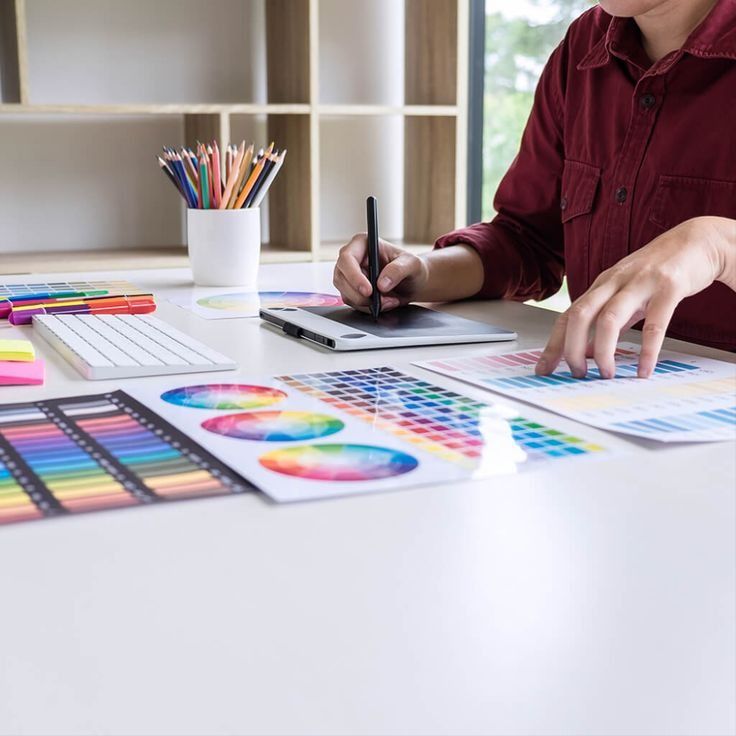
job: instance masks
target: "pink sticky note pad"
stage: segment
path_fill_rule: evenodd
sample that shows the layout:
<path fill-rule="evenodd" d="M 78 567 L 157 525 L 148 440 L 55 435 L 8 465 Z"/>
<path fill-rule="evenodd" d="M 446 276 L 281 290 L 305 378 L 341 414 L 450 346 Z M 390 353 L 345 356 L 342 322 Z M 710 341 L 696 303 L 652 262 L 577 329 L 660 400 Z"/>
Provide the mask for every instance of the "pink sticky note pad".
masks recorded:
<path fill-rule="evenodd" d="M 32 362 L 0 361 L 0 386 L 5 385 L 38 385 L 44 382 L 45 368 L 43 360 L 39 359 Z"/>

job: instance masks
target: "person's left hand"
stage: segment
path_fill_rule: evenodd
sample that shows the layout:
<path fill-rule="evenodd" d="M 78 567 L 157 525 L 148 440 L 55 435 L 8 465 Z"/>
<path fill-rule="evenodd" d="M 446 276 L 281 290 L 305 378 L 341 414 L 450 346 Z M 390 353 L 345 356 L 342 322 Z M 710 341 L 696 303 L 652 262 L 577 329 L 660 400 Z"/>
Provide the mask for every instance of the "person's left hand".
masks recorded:
<path fill-rule="evenodd" d="M 566 360 L 574 377 L 583 378 L 587 371 L 587 357 L 593 357 L 603 378 L 612 378 L 615 374 L 614 352 L 621 332 L 643 319 L 642 343 L 637 376 L 645 378 L 651 375 L 656 364 L 666 330 L 676 307 L 682 299 L 701 291 L 723 276 L 732 264 L 726 264 L 727 254 L 733 260 L 723 236 L 724 223 L 734 224 L 733 220 L 711 217 L 698 217 L 684 222 L 661 235 L 599 275 L 587 292 L 580 297 L 557 319 L 548 343 L 536 367 L 536 374 L 543 375 L 553 372 L 562 358 Z"/>

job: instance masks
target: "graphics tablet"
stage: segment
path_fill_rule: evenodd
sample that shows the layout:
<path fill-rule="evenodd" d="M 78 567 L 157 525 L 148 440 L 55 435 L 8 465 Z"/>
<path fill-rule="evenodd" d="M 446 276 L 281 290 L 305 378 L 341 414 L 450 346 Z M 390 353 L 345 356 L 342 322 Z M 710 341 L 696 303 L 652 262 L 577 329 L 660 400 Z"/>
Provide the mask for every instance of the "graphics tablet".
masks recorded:
<path fill-rule="evenodd" d="M 459 317 L 446 313 L 415 305 L 411 305 L 399 309 L 381 313 L 377 322 L 369 315 L 344 306 L 295 308 L 291 307 L 260 309 L 260 316 L 266 322 L 277 327 L 290 336 L 305 339 L 331 349 L 341 351 L 432 345 L 505 341 L 517 339 L 516 333 L 500 327 Z"/>

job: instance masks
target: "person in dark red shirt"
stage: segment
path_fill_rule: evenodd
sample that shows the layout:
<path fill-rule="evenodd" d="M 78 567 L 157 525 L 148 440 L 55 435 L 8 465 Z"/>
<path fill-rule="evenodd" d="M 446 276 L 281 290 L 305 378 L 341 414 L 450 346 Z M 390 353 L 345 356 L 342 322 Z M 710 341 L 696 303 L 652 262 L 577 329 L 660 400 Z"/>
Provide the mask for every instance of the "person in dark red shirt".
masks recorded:
<path fill-rule="evenodd" d="M 614 376 L 614 350 L 621 331 L 643 320 L 639 376 L 650 377 L 666 335 L 736 351 L 736 0 L 600 0 L 600 4 L 574 21 L 542 73 L 519 152 L 500 185 L 494 201 L 497 216 L 490 222 L 478 223 L 440 237 L 431 253 L 418 257 L 382 240 L 381 247 L 382 270 L 378 283 L 384 310 L 415 301 L 444 301 L 467 298 L 542 299 L 558 291 L 566 274 L 573 304 L 557 321 L 536 372 L 551 373 L 564 356 L 575 376 L 585 376 L 588 354 L 594 358 L 604 378 Z M 372 290 L 366 275 L 366 239 L 362 233 L 341 249 L 333 280 L 347 304 L 365 310 Z"/>

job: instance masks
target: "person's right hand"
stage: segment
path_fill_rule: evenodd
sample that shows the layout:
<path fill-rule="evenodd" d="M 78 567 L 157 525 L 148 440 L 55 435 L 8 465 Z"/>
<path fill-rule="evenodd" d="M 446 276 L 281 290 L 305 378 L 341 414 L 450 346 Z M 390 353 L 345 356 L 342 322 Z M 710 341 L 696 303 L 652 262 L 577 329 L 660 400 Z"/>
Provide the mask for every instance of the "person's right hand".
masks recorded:
<path fill-rule="evenodd" d="M 379 240 L 379 259 L 381 269 L 378 280 L 378 289 L 381 294 L 381 309 L 387 311 L 407 304 L 416 299 L 428 280 L 428 269 L 426 261 L 384 240 Z M 361 311 L 368 312 L 372 290 L 368 275 L 368 256 L 367 237 L 364 232 L 354 236 L 351 241 L 340 249 L 334 272 L 333 282 L 346 304 Z"/>

